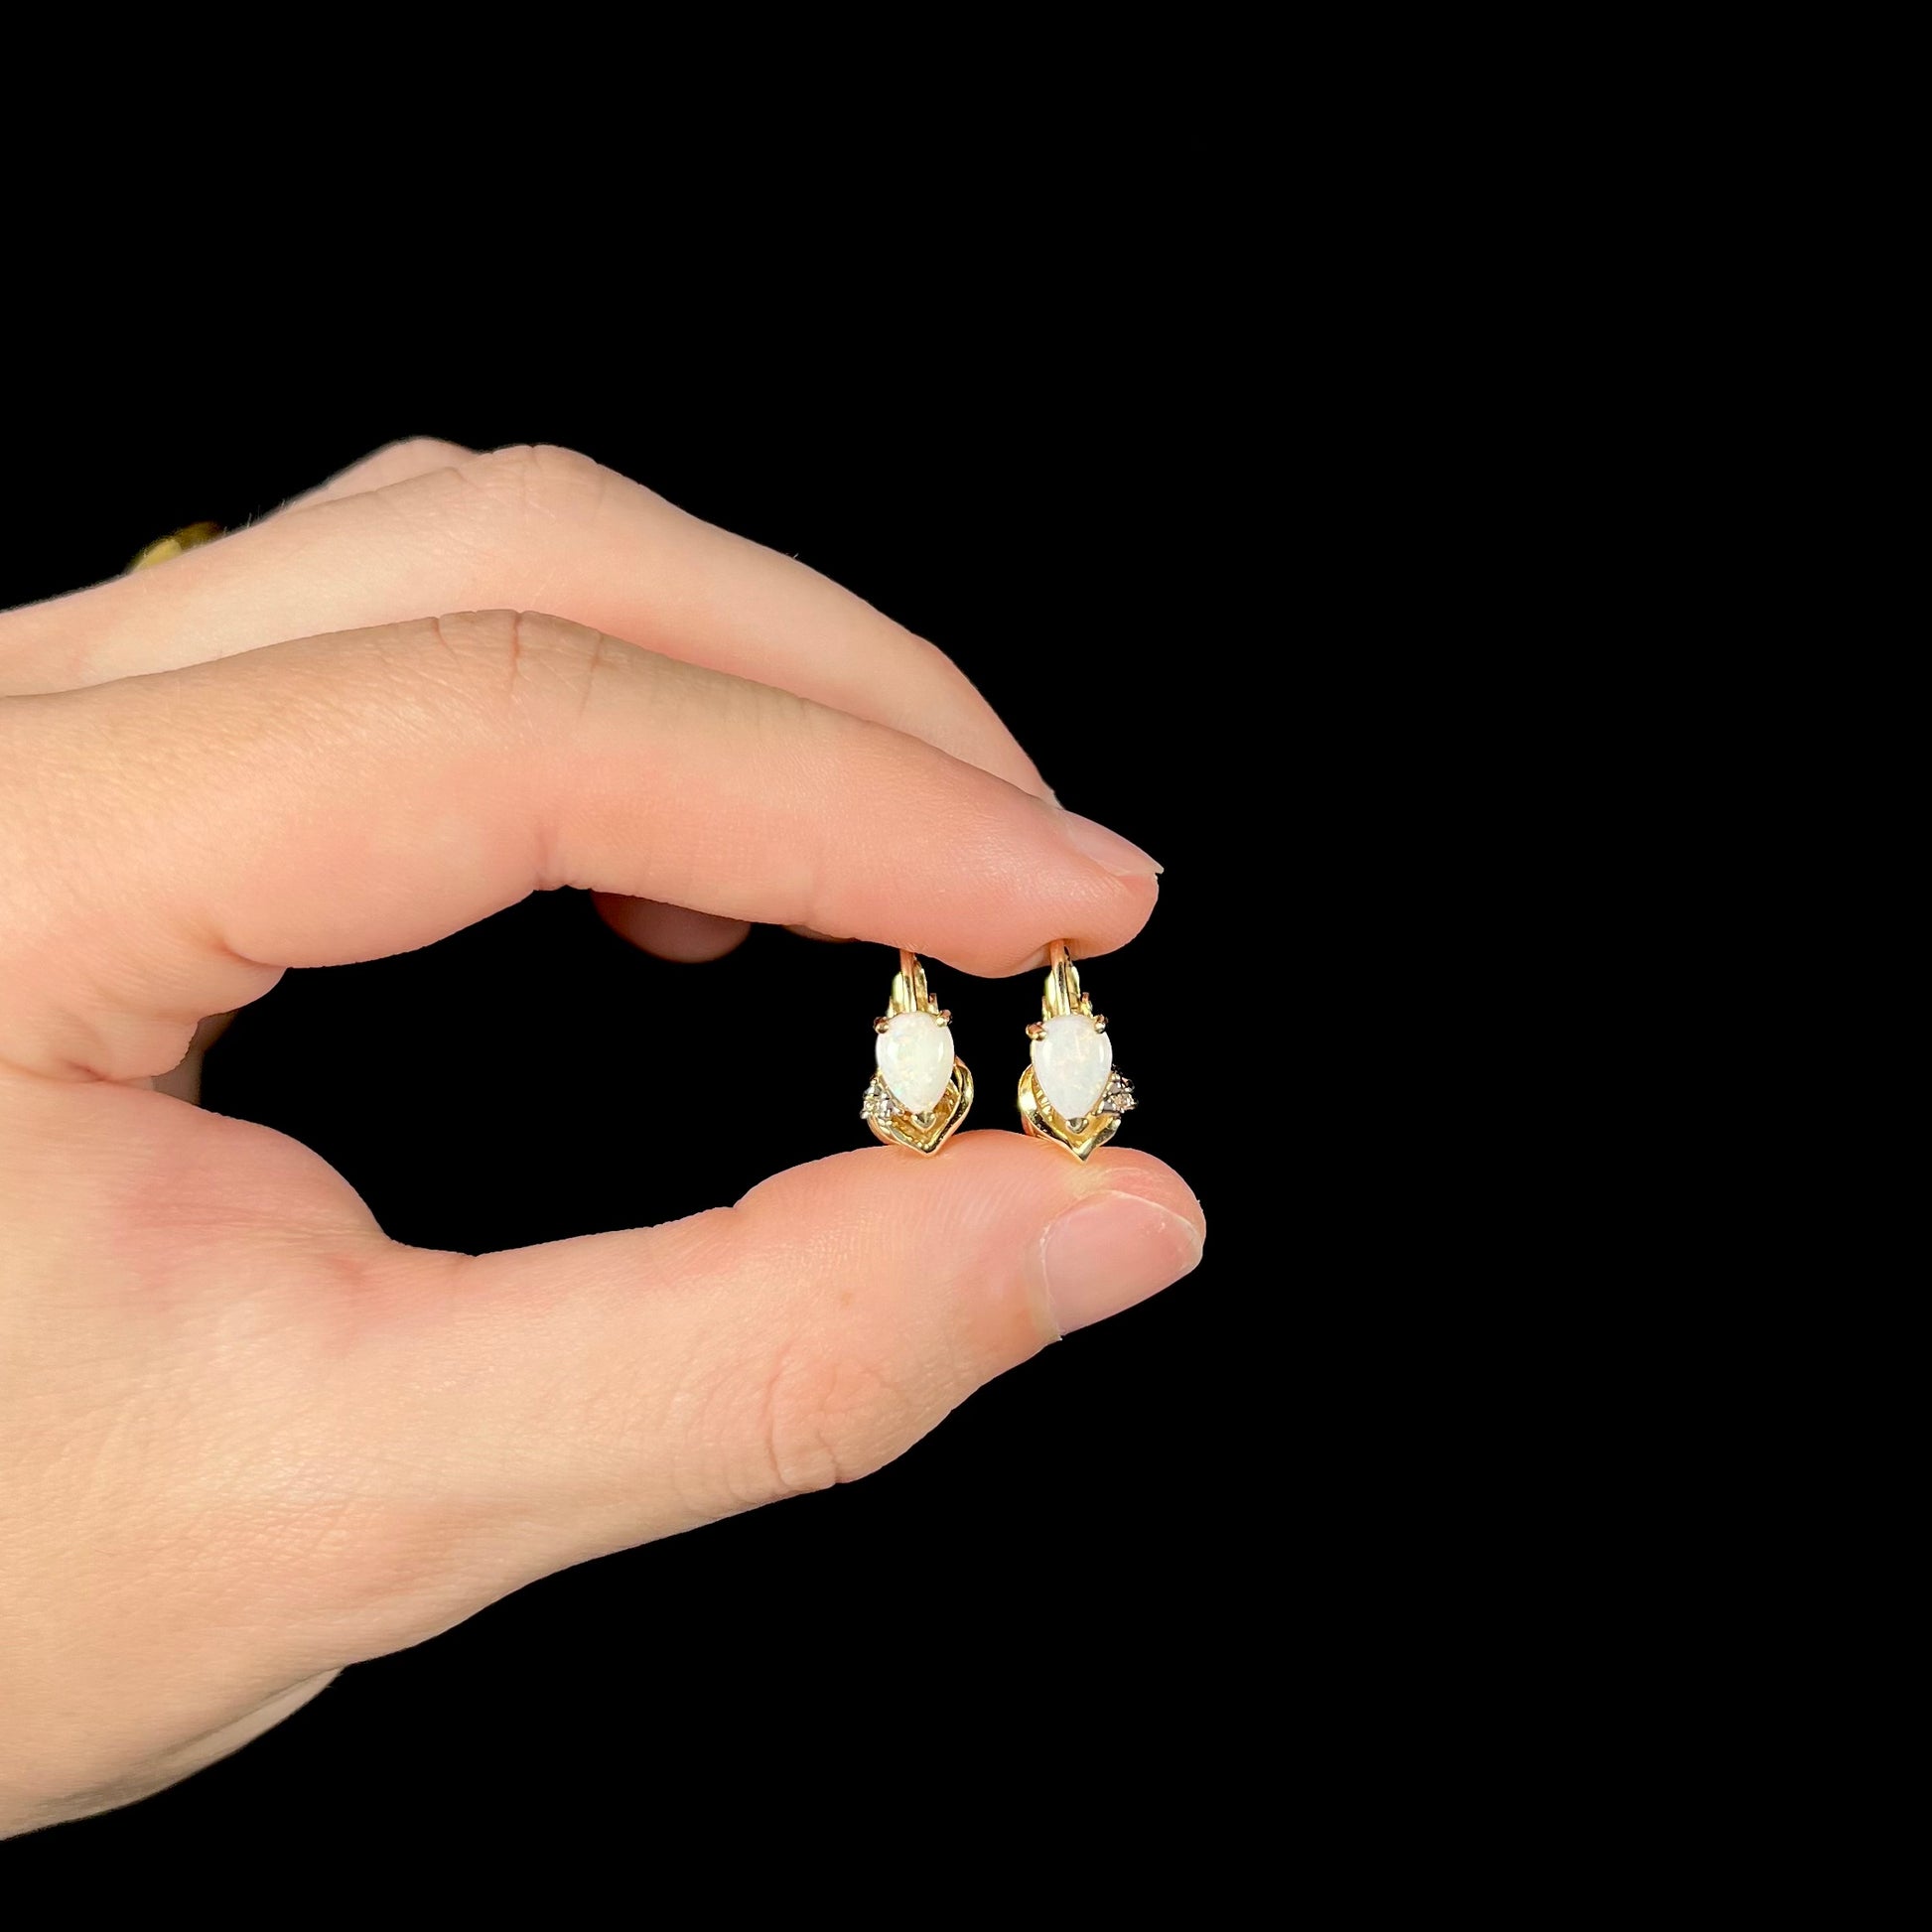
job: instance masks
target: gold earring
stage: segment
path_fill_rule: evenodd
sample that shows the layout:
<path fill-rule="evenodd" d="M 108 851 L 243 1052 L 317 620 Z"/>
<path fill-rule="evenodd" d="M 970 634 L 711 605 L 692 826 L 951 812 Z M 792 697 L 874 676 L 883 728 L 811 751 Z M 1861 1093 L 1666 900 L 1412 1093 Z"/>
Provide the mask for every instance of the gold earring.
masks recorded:
<path fill-rule="evenodd" d="M 1118 1132 L 1121 1116 L 1138 1105 L 1131 1083 L 1113 1064 L 1113 1050 L 1105 1016 L 1095 1016 L 1063 941 L 1054 941 L 1049 949 L 1049 970 L 1043 987 L 1042 1020 L 1026 1028 L 1033 1042 L 1030 1065 L 1019 1084 L 1019 1105 L 1026 1133 L 1058 1144 L 1083 1161 Z"/>
<path fill-rule="evenodd" d="M 880 1141 L 925 1155 L 935 1154 L 965 1120 L 973 1101 L 971 1070 L 954 1054 L 949 1011 L 939 1009 L 929 993 L 923 966 L 912 952 L 900 949 L 900 969 L 894 979 L 888 1013 L 875 1022 L 877 1069 L 864 1097 L 862 1115 Z"/>

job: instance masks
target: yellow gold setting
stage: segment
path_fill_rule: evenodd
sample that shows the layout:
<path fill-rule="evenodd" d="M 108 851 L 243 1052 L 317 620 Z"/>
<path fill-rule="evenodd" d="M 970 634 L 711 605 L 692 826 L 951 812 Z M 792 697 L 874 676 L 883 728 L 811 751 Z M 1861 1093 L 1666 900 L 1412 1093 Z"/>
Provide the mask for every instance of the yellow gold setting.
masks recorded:
<path fill-rule="evenodd" d="M 928 1156 L 936 1154 L 965 1120 L 974 1099 L 973 1079 L 965 1062 L 954 1055 L 947 1085 L 930 1110 L 919 1114 L 902 1106 L 880 1072 L 876 1072 L 863 1100 L 862 1115 L 879 1141 Z M 887 1035 L 896 1015 L 926 1013 L 941 1027 L 950 1027 L 951 1011 L 939 1008 L 929 992 L 923 964 L 908 950 L 900 949 L 900 970 L 894 976 L 888 1012 L 873 1023 L 876 1034 Z"/>
<path fill-rule="evenodd" d="M 1109 1066 L 1105 1086 L 1089 1113 L 1069 1121 L 1054 1108 L 1041 1086 L 1035 1065 L 1030 1063 L 1019 1084 L 1018 1102 L 1025 1133 L 1060 1146 L 1083 1162 L 1118 1133 L 1122 1115 L 1138 1106 L 1131 1081 L 1115 1067 Z M 1042 1020 L 1025 1029 L 1030 1038 L 1039 1042 L 1047 1034 L 1046 1022 L 1081 1015 L 1090 1021 L 1095 1035 L 1106 1033 L 1107 1017 L 1093 1013 L 1090 996 L 1082 992 L 1079 976 L 1063 941 L 1054 941 L 1049 950 L 1049 967 L 1042 994 Z"/>

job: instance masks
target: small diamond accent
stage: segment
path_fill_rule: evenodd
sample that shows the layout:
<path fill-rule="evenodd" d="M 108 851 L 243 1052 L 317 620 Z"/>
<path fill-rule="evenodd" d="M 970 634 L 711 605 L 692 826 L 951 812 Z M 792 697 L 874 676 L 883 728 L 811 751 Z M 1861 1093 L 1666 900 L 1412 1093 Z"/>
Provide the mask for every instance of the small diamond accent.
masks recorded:
<path fill-rule="evenodd" d="M 1116 1067 L 1111 1074 L 1108 1085 L 1095 1110 L 1099 1114 L 1119 1116 L 1136 1108 L 1139 1104 L 1134 1094 L 1132 1084 Z"/>
<path fill-rule="evenodd" d="M 868 1121 L 884 1122 L 898 1110 L 882 1077 L 876 1073 L 865 1093 L 862 1103 L 861 1118 Z"/>

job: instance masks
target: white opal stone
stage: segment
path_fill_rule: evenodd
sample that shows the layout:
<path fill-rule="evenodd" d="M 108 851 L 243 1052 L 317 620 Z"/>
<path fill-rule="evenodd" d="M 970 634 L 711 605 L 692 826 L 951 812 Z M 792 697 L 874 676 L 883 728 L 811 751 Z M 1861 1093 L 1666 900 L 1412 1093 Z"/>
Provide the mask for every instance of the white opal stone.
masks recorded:
<path fill-rule="evenodd" d="M 955 1054 L 951 1031 L 930 1013 L 914 1012 L 892 1015 L 889 1030 L 876 1037 L 876 1059 L 881 1076 L 901 1107 L 914 1114 L 930 1113 L 944 1094 L 951 1078 Z"/>
<path fill-rule="evenodd" d="M 1096 1030 L 1091 1018 L 1082 1013 L 1045 1019 L 1043 1035 L 1032 1042 L 1032 1062 L 1037 1084 L 1054 1110 L 1069 1123 L 1089 1115 L 1106 1089 L 1114 1058 L 1110 1036 Z"/>

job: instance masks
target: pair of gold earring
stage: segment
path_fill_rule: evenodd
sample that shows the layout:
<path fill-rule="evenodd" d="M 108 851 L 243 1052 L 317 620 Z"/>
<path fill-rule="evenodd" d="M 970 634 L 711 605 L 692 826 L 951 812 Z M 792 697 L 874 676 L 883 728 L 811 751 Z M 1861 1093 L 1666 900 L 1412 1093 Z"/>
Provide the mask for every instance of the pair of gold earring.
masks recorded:
<path fill-rule="evenodd" d="M 1024 1130 L 1084 1160 L 1116 1135 L 1123 1115 L 1137 1105 L 1131 1083 L 1116 1069 L 1105 1015 L 1095 1015 L 1063 941 L 1050 946 L 1040 1020 L 1025 1029 L 1033 1042 L 1030 1065 L 1020 1080 L 1018 1101 Z M 863 1099 L 862 1116 L 880 1141 L 929 1156 L 938 1152 L 966 1118 L 975 1097 L 971 1072 L 953 1050 L 949 1010 L 940 1009 L 930 994 L 923 965 L 913 953 L 902 949 L 887 1013 L 875 1022 L 877 1069 Z"/>

